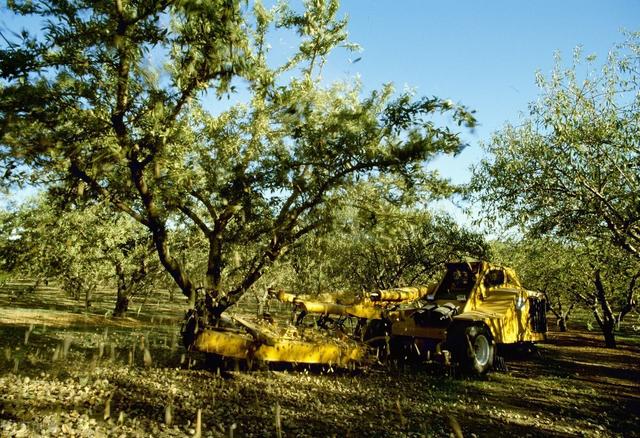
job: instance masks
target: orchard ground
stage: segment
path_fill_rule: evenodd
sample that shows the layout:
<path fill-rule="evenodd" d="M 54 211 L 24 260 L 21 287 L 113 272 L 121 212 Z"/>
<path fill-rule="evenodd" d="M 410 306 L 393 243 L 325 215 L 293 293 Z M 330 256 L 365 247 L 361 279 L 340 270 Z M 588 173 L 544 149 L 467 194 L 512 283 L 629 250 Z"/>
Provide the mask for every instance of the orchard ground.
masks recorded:
<path fill-rule="evenodd" d="M 202 436 L 456 436 L 640 436 L 640 338 L 638 314 L 631 314 L 618 335 L 619 349 L 605 349 L 598 330 L 592 326 L 586 313 L 570 324 L 568 333 L 559 333 L 551 323 L 548 342 L 539 346 L 538 354 L 506 353 L 508 371 L 492 373 L 481 380 L 449 375 L 451 371 L 435 365 L 361 369 L 352 371 L 293 368 L 264 368 L 257 371 L 218 370 L 201 360 L 202 356 L 189 356 L 179 342 L 179 326 L 187 303 L 179 296 L 172 303 L 165 291 L 132 304 L 129 317 L 115 319 L 108 316 L 115 293 L 104 290 L 96 294 L 90 312 L 51 285 L 28 292 L 25 284 L 8 284 L 0 288 L 0 436 L 188 436 L 196 433 L 196 417 L 200 410 Z M 286 312 L 285 306 L 277 305 L 275 311 Z"/>

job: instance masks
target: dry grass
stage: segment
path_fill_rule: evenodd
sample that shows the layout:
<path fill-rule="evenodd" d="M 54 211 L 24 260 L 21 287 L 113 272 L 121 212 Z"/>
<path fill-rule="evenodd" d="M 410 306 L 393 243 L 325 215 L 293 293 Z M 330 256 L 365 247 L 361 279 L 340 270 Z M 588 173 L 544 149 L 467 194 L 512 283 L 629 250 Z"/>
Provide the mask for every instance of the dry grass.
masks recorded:
<path fill-rule="evenodd" d="M 113 318 L 102 315 L 90 314 L 86 313 L 80 314 L 54 310 L 16 308 L 12 309 L 8 308 L 0 308 L 0 325 L 45 325 L 52 328 L 65 328 L 83 326 L 88 326 L 99 327 L 103 326 L 122 327 L 141 327 L 145 323 L 132 317 L 118 318 Z"/>

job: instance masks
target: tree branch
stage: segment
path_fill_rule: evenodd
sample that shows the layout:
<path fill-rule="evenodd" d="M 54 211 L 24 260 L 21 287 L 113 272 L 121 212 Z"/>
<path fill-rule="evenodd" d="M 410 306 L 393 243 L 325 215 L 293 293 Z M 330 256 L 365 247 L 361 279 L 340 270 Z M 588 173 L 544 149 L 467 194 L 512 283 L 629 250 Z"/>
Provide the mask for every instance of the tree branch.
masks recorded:
<path fill-rule="evenodd" d="M 171 255 L 167 240 L 167 232 L 166 225 L 161 217 L 154 200 L 154 198 L 144 178 L 143 169 L 137 161 L 135 153 L 130 157 L 129 164 L 131 178 L 139 194 L 147 214 L 148 223 L 148 227 L 152 233 L 153 240 L 157 250 L 159 258 L 162 264 L 178 285 L 186 296 L 190 296 L 193 291 L 193 284 L 181 264 Z"/>
<path fill-rule="evenodd" d="M 218 216 L 217 212 L 210 201 L 204 196 L 203 196 L 198 192 L 194 190 L 190 194 L 204 205 L 212 218 L 215 222 L 218 218 Z"/>
<path fill-rule="evenodd" d="M 128 84 L 130 67 L 127 57 L 125 36 L 128 28 L 128 24 L 123 14 L 122 5 L 120 1 L 116 1 L 116 7 L 118 19 L 116 33 L 117 43 L 118 61 L 116 69 L 117 71 L 116 100 L 116 104 L 111 116 L 113 127 L 121 147 L 124 147 L 127 130 L 124 120 L 124 115 L 126 111 L 128 102 Z"/>
<path fill-rule="evenodd" d="M 211 230 L 203 220 L 192 210 L 186 206 L 181 205 L 177 207 L 181 212 L 191 219 L 200 229 L 208 237 L 212 232 Z"/>
<path fill-rule="evenodd" d="M 98 184 L 98 182 L 81 169 L 75 162 L 72 162 L 70 169 L 70 173 L 84 182 L 88 184 L 91 188 L 97 192 L 117 208 L 131 217 L 138 222 L 146 226 L 149 226 L 149 221 L 140 214 L 131 208 L 130 206 L 119 200 L 105 188 Z"/>

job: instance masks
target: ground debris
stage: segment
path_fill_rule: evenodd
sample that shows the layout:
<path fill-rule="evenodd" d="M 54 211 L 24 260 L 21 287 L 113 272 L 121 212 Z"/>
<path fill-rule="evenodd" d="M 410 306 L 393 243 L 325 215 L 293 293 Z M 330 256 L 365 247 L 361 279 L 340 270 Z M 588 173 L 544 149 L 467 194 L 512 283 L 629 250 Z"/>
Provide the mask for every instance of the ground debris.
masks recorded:
<path fill-rule="evenodd" d="M 506 358 L 510 371 L 491 374 L 485 379 L 452 378 L 443 369 L 426 365 L 329 371 L 326 367 L 258 367 L 257 371 L 236 371 L 232 368 L 222 369 L 176 345 L 176 325 L 152 326 L 132 322 L 127 326 L 109 325 L 109 329 L 90 318 L 90 323 L 49 326 L 9 323 L 0 326 L 0 437 L 72 436 L 81 437 L 186 437 L 200 432 L 202 437 L 323 436 L 451 436 L 489 436 L 502 435 L 525 436 L 637 436 L 640 407 L 640 348 L 637 340 L 614 351 L 599 347 L 598 341 L 584 347 L 595 335 L 586 331 L 564 334 L 550 333 L 550 342 L 540 347 L 542 357 Z M 278 336 L 304 340 L 327 339 L 325 332 L 285 324 L 276 329 L 270 322 L 255 321 Z M 332 342 L 343 342 L 335 336 Z"/>

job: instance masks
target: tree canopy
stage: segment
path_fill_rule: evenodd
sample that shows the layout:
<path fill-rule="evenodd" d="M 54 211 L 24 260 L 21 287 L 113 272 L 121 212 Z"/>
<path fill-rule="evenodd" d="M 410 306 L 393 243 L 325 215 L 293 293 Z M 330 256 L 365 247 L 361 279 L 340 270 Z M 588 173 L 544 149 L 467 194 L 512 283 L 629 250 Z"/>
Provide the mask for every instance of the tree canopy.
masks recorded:
<path fill-rule="evenodd" d="M 576 50 L 573 64 L 566 69 L 559 60 L 549 79 L 538 74 L 541 97 L 530 105 L 530 115 L 519 125 L 507 125 L 484 146 L 488 156 L 475 169 L 471 185 L 477 198 L 487 207 L 491 217 L 505 215 L 509 225 L 521 226 L 534 235 L 555 234 L 562 236 L 590 237 L 609 240 L 636 257 L 640 257 L 640 97 L 637 91 L 639 87 L 640 48 L 637 35 L 631 35 L 628 41 L 611 52 L 603 66 L 598 70 L 595 56 L 583 56 L 580 50 Z"/>
<path fill-rule="evenodd" d="M 258 280 L 269 266 L 302 237 L 330 221 L 334 202 L 350 185 L 391 173 L 400 176 L 405 188 L 430 186 L 439 179 L 422 171 L 424 163 L 439 153 L 456 153 L 462 146 L 456 131 L 434 125 L 433 114 L 448 113 L 457 125 L 473 126 L 476 120 L 469 111 L 446 100 L 394 93 L 390 86 L 364 96 L 357 83 L 324 85 L 319 76 L 327 55 L 335 46 L 349 47 L 345 20 L 337 18 L 338 4 L 335 0 L 306 1 L 301 12 L 280 4 L 269 10 L 257 1 L 251 9 L 241 1 L 164 1 L 154 0 L 102 2 L 50 0 L 7 3 L 16 13 L 38 16 L 44 25 L 41 33 L 22 32 L 0 49 L 0 152 L 5 184 L 28 181 L 54 188 L 85 204 L 107 199 L 113 207 L 146 226 L 162 264 L 186 296 L 194 292 L 196 280 L 183 261 L 175 234 L 189 226 L 195 226 L 206 249 L 206 288 L 214 315 L 224 310 Z M 299 45 L 283 65 L 271 65 L 269 39 L 273 29 L 298 34 Z M 250 95 L 246 103 L 228 103 L 222 111 L 212 111 L 208 102 L 232 92 L 239 85 Z"/>

